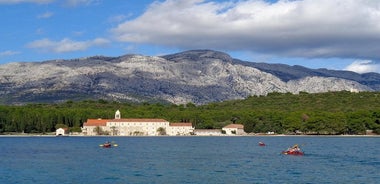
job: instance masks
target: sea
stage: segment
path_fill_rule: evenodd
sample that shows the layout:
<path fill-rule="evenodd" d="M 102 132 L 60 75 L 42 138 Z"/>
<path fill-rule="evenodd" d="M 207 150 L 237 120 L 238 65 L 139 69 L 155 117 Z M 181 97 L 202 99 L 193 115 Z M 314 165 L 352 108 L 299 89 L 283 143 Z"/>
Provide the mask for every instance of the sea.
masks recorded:
<path fill-rule="evenodd" d="M 342 136 L 221 136 L 145 137 L 80 137 L 51 137 L 39 136 L 23 137 L 15 136 L 13 137 L 0 137 L 0 183 L 11 184 L 52 184 L 56 183 L 71 184 L 105 184 L 109 183 L 152 184 L 177 184 L 188 183 L 203 184 L 218 183 L 222 184 L 289 183 L 336 183 L 371 184 L 380 183 L 380 137 L 354 136 L 350 137 Z M 297 143 L 305 154 L 302 156 L 284 155 L 280 152 Z M 100 145 L 107 141 L 112 142 L 115 146 L 111 148 L 104 148 Z M 267 146 L 259 146 L 257 142 L 264 142 Z"/>

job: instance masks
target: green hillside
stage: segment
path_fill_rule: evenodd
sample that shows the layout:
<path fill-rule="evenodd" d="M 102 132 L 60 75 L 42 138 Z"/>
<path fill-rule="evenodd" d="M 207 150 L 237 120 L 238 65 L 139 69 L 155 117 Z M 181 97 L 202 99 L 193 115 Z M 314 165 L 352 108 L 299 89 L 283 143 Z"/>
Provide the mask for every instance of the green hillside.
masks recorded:
<path fill-rule="evenodd" d="M 102 100 L 90 100 L 78 102 L 70 101 L 58 104 L 30 104 L 22 106 L 0 106 L 0 133 L 12 132 L 43 133 L 54 131 L 57 125 L 71 127 L 71 131 L 79 131 L 84 122 L 89 118 L 113 118 L 115 110 L 120 109 L 123 118 L 162 118 L 172 122 L 190 122 L 198 129 L 220 128 L 231 123 L 239 123 L 244 124 L 246 132 L 263 133 L 270 132 L 292 134 L 365 134 L 366 130 L 371 130 L 380 134 L 380 92 L 368 92 L 352 93 L 344 91 L 313 94 L 303 93 L 296 95 L 288 93 L 272 93 L 266 96 L 252 96 L 243 100 L 236 100 L 197 106 L 193 104 L 179 105 L 157 103 L 153 104 L 146 103 L 140 104 L 109 102 Z"/>

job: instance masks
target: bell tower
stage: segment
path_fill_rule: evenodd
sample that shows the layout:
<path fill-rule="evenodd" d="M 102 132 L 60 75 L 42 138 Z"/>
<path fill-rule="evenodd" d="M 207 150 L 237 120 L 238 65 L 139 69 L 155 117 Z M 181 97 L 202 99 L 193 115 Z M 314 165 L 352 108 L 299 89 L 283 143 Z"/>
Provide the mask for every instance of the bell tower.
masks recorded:
<path fill-rule="evenodd" d="M 119 110 L 118 109 L 115 113 L 115 119 L 121 119 L 121 114 Z"/>

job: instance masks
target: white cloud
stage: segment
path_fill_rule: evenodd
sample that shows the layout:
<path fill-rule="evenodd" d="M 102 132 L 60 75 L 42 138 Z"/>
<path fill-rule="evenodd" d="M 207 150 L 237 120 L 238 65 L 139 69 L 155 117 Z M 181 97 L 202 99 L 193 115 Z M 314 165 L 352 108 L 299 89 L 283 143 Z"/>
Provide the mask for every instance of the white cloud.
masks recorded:
<path fill-rule="evenodd" d="M 125 15 L 116 15 L 108 18 L 108 22 L 113 23 L 119 23 L 126 19 L 126 18 L 131 16 L 131 14 L 127 16 Z"/>
<path fill-rule="evenodd" d="M 380 73 L 380 64 L 378 63 L 376 63 L 370 60 L 359 60 L 355 61 L 351 64 L 345 68 L 345 70 L 352 71 L 358 73 L 364 73 L 375 72 Z"/>
<path fill-rule="evenodd" d="M 37 15 L 37 18 L 44 19 L 52 17 L 54 14 L 53 12 L 45 12 L 45 13 Z"/>
<path fill-rule="evenodd" d="M 43 39 L 34 41 L 28 44 L 27 43 L 27 47 L 37 49 L 39 49 L 43 51 L 59 53 L 69 52 L 78 51 L 82 51 L 95 46 L 103 46 L 109 43 L 110 42 L 106 39 L 102 38 L 97 38 L 93 40 L 83 41 L 74 41 L 70 39 L 66 38 L 59 41 L 53 41 L 49 39 Z"/>
<path fill-rule="evenodd" d="M 20 54 L 20 52 L 16 51 L 8 50 L 6 51 L 0 52 L 0 57 L 10 56 Z"/>
<path fill-rule="evenodd" d="M 380 58 L 380 7 L 380 1 L 358 0 L 300 0 L 294 1 L 282 0 L 272 3 L 262 0 L 249 0 L 216 2 L 201 0 L 167 0 L 163 2 L 157 1 L 150 5 L 144 13 L 135 19 L 123 22 L 111 30 L 117 40 L 123 42 L 152 44 L 177 47 L 186 49 L 197 48 L 205 48 L 225 50 L 242 50 L 286 56 L 311 58 L 318 57 L 361 58 L 376 59 Z"/>

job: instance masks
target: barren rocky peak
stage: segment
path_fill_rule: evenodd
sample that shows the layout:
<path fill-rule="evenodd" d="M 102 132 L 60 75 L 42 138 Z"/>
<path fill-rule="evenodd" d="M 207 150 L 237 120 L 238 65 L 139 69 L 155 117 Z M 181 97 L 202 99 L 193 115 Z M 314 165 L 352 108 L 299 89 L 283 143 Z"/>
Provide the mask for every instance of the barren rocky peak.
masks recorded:
<path fill-rule="evenodd" d="M 254 63 L 242 61 L 232 58 L 227 53 L 209 50 L 192 50 L 179 53 L 157 57 L 137 55 L 126 55 L 118 57 L 111 57 L 97 56 L 68 60 L 56 60 L 28 63 L 23 62 L 0 65 L 0 103 L 54 102 L 67 100 L 102 99 L 121 101 L 165 101 L 178 104 L 191 102 L 197 104 L 244 98 L 253 95 L 265 95 L 271 92 L 285 92 L 298 93 L 302 91 L 312 93 L 347 90 L 362 91 L 380 90 L 380 74 L 371 74 L 361 75 L 352 72 L 308 69 L 304 67 L 273 64 Z"/>

